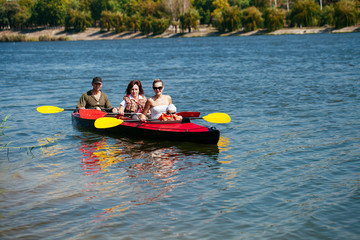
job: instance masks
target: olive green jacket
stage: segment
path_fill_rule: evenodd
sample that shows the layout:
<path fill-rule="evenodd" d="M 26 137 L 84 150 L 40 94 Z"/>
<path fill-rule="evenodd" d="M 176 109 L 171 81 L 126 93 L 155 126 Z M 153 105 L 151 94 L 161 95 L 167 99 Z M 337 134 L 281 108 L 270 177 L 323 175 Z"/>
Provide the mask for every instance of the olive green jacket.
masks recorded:
<path fill-rule="evenodd" d="M 107 95 L 103 92 L 101 90 L 101 96 L 98 102 L 92 94 L 91 90 L 82 95 L 79 100 L 77 104 L 77 108 L 85 107 L 86 108 L 94 108 L 98 107 L 103 108 L 112 108 L 112 106 L 109 100 Z"/>

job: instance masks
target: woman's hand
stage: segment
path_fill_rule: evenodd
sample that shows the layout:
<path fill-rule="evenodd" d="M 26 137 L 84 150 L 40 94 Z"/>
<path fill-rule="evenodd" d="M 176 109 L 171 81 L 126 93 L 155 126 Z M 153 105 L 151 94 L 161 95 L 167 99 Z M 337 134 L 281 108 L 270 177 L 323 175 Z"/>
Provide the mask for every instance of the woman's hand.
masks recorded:
<path fill-rule="evenodd" d="M 146 122 L 146 116 L 143 114 L 142 113 L 139 117 L 141 121 L 142 122 Z"/>
<path fill-rule="evenodd" d="M 124 116 L 124 110 L 125 110 L 124 106 L 120 105 L 120 107 L 116 109 L 118 109 L 118 114 L 122 116 Z"/>

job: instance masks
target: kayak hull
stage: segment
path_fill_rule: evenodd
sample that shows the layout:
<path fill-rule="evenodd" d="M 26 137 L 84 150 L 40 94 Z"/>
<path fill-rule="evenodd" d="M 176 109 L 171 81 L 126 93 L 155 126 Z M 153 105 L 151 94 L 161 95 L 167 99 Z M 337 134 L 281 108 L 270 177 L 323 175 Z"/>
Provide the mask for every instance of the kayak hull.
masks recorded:
<path fill-rule="evenodd" d="M 209 128 L 192 123 L 189 121 L 163 122 L 159 121 L 142 123 L 138 121 L 128 122 L 124 122 L 120 125 L 111 128 L 99 129 L 95 128 L 94 123 L 96 119 L 89 119 L 81 118 L 77 112 L 73 112 L 72 115 L 72 123 L 76 128 L 87 130 L 119 137 L 123 136 L 139 138 L 143 138 L 159 140 L 193 142 L 209 144 L 215 144 L 219 141 L 220 131 L 214 128 Z"/>

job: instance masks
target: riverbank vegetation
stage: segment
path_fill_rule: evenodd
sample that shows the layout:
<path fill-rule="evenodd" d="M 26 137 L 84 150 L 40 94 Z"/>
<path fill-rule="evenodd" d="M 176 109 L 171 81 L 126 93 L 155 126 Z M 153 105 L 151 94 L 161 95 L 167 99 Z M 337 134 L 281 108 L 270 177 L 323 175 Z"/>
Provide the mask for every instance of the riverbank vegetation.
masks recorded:
<path fill-rule="evenodd" d="M 190 32 L 201 24 L 215 27 L 220 32 L 225 33 L 240 29 L 251 31 L 261 28 L 267 28 L 270 32 L 285 27 L 313 27 L 325 25 L 338 28 L 355 25 L 359 22 L 360 17 L 359 10 L 359 0 L 246 0 L 11 0 L 0 0 L 0 29 L 25 29 L 41 27 L 65 27 L 65 31 L 73 31 L 80 32 L 84 31 L 89 27 L 99 27 L 104 31 L 112 31 L 119 33 L 127 31 L 138 32 L 145 34 L 160 34 L 171 28 L 175 32 Z M 3 35 L 1 41 L 21 41 L 26 39 L 22 36 L 17 36 L 12 39 Z M 66 38 L 52 39 L 45 35 L 42 39 L 30 39 L 30 41 L 43 40 L 66 40 Z"/>

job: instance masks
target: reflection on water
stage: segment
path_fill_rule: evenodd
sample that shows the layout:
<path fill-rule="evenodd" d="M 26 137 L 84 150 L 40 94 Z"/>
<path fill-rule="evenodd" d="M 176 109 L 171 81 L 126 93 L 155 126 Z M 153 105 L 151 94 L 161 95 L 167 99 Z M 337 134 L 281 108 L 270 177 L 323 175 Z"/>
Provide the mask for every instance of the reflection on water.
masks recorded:
<path fill-rule="evenodd" d="M 82 164 L 82 168 L 84 172 L 84 175 L 92 175 L 97 174 L 99 171 L 106 172 L 109 170 L 107 168 L 117 162 L 123 161 L 125 159 L 121 155 L 121 148 L 111 147 L 108 145 L 105 139 L 100 140 L 102 141 L 98 141 L 91 143 L 85 144 L 81 144 L 79 149 L 83 156 L 81 160 Z"/>
<path fill-rule="evenodd" d="M 242 239 L 359 239 L 359 182 L 358 165 L 360 153 L 360 104 L 359 71 L 360 33 L 286 36 L 264 36 L 216 38 L 127 40 L 115 41 L 59 42 L 0 44 L 0 69 L 5 71 L 1 78 L 3 90 L 1 116 L 11 115 L 7 122 L 11 128 L 7 128 L 0 140 L 3 145 L 11 141 L 9 157 L 4 151 L 0 151 L 0 239 Z M 221 110 L 231 114 L 232 122 L 218 126 L 222 137 L 217 146 L 183 143 L 150 142 L 106 136 L 77 130 L 72 127 L 70 112 L 40 116 L 35 107 L 47 104 L 67 108 L 74 108 L 82 91 L 89 89 L 89 79 L 101 75 L 106 82 L 104 89 L 113 105 L 118 105 L 129 80 L 138 79 L 142 81 L 146 97 L 152 93 L 152 79 L 159 77 L 166 81 L 166 93 L 172 96 L 180 111 L 200 111 L 203 116 Z M 32 148 L 31 156 L 19 146 Z M 214 125 L 198 119 L 202 125 Z"/>
<path fill-rule="evenodd" d="M 55 134 L 54 137 L 50 137 L 42 138 L 38 140 L 39 146 L 42 149 L 42 153 L 44 157 L 48 157 L 56 155 L 61 153 L 64 152 L 62 145 L 58 144 L 53 144 L 55 143 L 60 139 L 64 137 L 63 135 L 59 134 Z"/>
<path fill-rule="evenodd" d="M 146 141 L 135 141 L 127 139 L 115 139 L 108 137 L 103 137 L 100 139 L 94 140 L 90 138 L 79 136 L 81 143 L 79 149 L 81 156 L 81 166 L 84 176 L 90 177 L 85 184 L 83 191 L 88 193 L 86 200 L 92 202 L 101 199 L 114 198 L 111 207 L 104 208 L 100 213 L 96 213 L 94 217 L 95 221 L 102 221 L 109 218 L 121 215 L 127 210 L 146 204 L 159 201 L 170 196 L 171 191 L 187 182 L 192 181 L 192 179 L 186 179 L 185 175 L 181 175 L 181 171 L 191 171 L 192 166 L 204 165 L 205 168 L 209 163 L 209 158 L 213 158 L 216 164 L 220 152 L 226 160 L 232 157 L 224 154 L 229 148 L 229 139 L 221 138 L 219 146 L 200 145 L 195 151 L 191 143 L 182 143 L 178 145 L 174 145 L 174 143 L 162 143 Z M 221 160 L 230 164 L 231 161 Z"/>
<path fill-rule="evenodd" d="M 230 139 L 226 137 L 220 137 L 218 144 L 219 148 L 219 152 L 223 154 L 224 156 L 221 157 L 221 159 L 219 159 L 219 162 L 225 164 L 230 164 L 232 161 L 232 155 L 231 155 L 225 153 L 231 149 L 230 144 Z"/>

